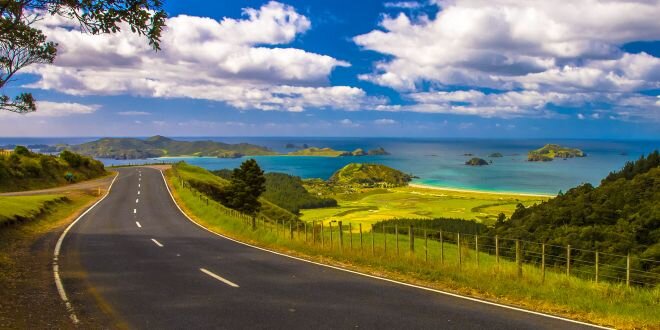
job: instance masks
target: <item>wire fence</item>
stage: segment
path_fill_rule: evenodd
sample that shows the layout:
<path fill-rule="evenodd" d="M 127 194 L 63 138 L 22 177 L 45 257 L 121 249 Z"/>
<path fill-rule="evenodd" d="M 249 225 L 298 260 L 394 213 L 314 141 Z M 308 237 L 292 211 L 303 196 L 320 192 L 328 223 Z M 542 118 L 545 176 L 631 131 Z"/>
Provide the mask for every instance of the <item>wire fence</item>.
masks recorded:
<path fill-rule="evenodd" d="M 456 232 L 406 226 L 392 225 L 365 226 L 360 223 L 354 224 L 331 220 L 305 222 L 298 220 L 284 220 L 272 219 L 262 215 L 252 216 L 226 207 L 214 201 L 195 189 L 183 179 L 179 178 L 180 185 L 188 190 L 203 202 L 240 221 L 246 226 L 258 232 L 274 234 L 279 237 L 318 247 L 325 250 L 343 253 L 358 253 L 364 256 L 398 258 L 414 262 L 437 263 L 458 268 L 469 267 L 513 267 L 517 276 L 524 276 L 523 267 L 535 267 L 543 280 L 548 272 L 599 282 L 613 282 L 624 283 L 628 285 L 652 287 L 660 284 L 660 261 L 642 258 L 629 254 L 625 255 L 575 248 L 570 245 L 562 246 L 489 235 Z"/>

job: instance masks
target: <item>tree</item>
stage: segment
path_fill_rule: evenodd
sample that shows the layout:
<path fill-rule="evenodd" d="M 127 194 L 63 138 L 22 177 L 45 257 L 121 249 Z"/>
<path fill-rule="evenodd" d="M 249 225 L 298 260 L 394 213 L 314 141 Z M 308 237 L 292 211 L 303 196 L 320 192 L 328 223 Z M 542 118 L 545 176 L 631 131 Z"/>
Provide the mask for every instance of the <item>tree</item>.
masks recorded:
<path fill-rule="evenodd" d="M 51 64 L 57 55 L 57 44 L 48 41 L 42 31 L 34 27 L 34 23 L 41 19 L 45 14 L 57 15 L 76 20 L 80 25 L 82 31 L 92 34 L 115 33 L 120 31 L 120 24 L 127 23 L 133 33 L 146 36 L 150 45 L 156 50 L 160 49 L 160 36 L 165 23 L 166 15 L 162 8 L 162 0 L 0 0 L 0 88 L 4 87 L 18 71 L 32 64 Z M 37 111 L 35 101 L 31 93 L 21 93 L 12 100 L 6 95 L 0 95 L 0 110 L 4 110 L 21 113 Z"/>
<path fill-rule="evenodd" d="M 233 170 L 230 180 L 231 183 L 227 190 L 225 200 L 225 205 L 229 207 L 250 215 L 256 216 L 262 206 L 258 199 L 265 190 L 265 184 L 266 180 L 263 171 L 254 159 L 250 159 L 243 162 L 240 167 Z"/>

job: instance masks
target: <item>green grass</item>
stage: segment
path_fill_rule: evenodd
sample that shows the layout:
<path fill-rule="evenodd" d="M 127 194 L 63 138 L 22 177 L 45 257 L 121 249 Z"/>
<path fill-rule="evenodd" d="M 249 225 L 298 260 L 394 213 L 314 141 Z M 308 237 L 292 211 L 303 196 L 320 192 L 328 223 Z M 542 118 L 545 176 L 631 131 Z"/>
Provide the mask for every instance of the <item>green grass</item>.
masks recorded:
<path fill-rule="evenodd" d="M 33 196 L 0 196 L 0 226 L 8 222 L 24 219 L 28 220 L 46 212 L 57 204 L 59 204 L 65 201 L 64 195 L 35 195 Z"/>
<path fill-rule="evenodd" d="M 440 262 L 441 243 L 433 240 L 415 239 L 415 253 L 408 253 L 409 239 L 401 234 L 398 238 L 400 254 L 396 254 L 396 237 L 392 234 L 373 233 L 363 230 L 363 249 L 360 249 L 358 226 L 360 222 L 353 223 L 352 251 L 350 247 L 351 237 L 348 231 L 344 231 L 344 248 L 340 251 L 338 243 L 338 234 L 335 223 L 331 249 L 328 222 L 324 224 L 323 248 L 319 239 L 311 245 L 311 228 L 308 232 L 306 243 L 303 227 L 290 239 L 288 226 L 259 223 L 259 229 L 253 232 L 244 221 L 225 214 L 217 204 L 203 202 L 187 189 L 182 189 L 179 182 L 168 172 L 169 182 L 178 201 L 187 213 L 211 230 L 251 243 L 317 261 L 341 266 L 395 279 L 532 309 L 619 328 L 656 328 L 660 326 L 660 313 L 656 313 L 660 300 L 660 289 L 627 288 L 623 285 L 608 283 L 597 284 L 592 281 L 564 275 L 560 270 L 548 269 L 543 281 L 540 269 L 532 265 L 523 265 L 523 278 L 517 278 L 517 269 L 515 263 L 502 259 L 498 264 L 492 255 L 480 253 L 478 266 L 475 252 L 466 246 L 462 248 L 462 265 L 458 268 L 458 248 L 451 241 L 443 244 L 444 262 Z M 372 238 L 375 247 L 373 256 L 371 250 Z M 469 239 L 465 238 L 464 243 L 469 244 Z"/>
<path fill-rule="evenodd" d="M 509 216 L 514 211 L 517 204 L 522 202 L 526 207 L 548 199 L 541 197 L 458 191 L 428 189 L 412 187 L 401 187 L 389 189 L 366 189 L 359 193 L 351 194 L 338 194 L 325 197 L 332 197 L 338 200 L 340 207 L 302 210 L 302 221 L 322 220 L 339 220 L 356 224 L 360 223 L 364 226 L 368 226 L 378 221 L 399 218 L 436 218 L 440 217 L 451 218 L 474 219 L 487 224 L 493 223 L 500 212 Z"/>
<path fill-rule="evenodd" d="M 286 155 L 293 156 L 311 156 L 332 157 L 337 157 L 342 155 L 346 153 L 346 151 L 342 151 L 334 150 L 330 148 L 319 148 L 313 147 L 305 149 L 290 152 Z"/>

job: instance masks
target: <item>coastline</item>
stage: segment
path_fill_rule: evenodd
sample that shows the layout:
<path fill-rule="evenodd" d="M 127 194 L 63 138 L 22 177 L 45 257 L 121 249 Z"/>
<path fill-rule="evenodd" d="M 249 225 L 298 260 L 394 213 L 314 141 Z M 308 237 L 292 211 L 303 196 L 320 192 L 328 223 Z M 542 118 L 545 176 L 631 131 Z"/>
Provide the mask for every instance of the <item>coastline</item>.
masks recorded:
<path fill-rule="evenodd" d="M 513 195 L 531 197 L 537 197 L 552 198 L 556 197 L 555 195 L 545 194 L 524 193 L 520 192 L 510 192 L 492 191 L 472 189 L 445 187 L 435 186 L 426 184 L 418 183 L 409 183 L 408 186 L 414 188 L 428 189 L 444 191 L 452 192 L 475 193 L 489 194 L 506 195 Z"/>

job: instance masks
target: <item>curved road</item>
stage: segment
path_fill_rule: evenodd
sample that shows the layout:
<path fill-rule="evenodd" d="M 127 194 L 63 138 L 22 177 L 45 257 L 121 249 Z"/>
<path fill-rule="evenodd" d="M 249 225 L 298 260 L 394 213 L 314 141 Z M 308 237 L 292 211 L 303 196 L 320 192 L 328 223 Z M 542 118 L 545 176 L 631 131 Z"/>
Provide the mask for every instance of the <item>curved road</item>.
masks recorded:
<path fill-rule="evenodd" d="M 74 310 L 85 310 L 77 296 L 93 292 L 98 304 L 112 311 L 111 317 L 131 328 L 375 328 L 560 329 L 586 328 L 586 325 L 519 311 L 436 293 L 300 261 L 249 247 L 209 233 L 186 219 L 173 202 L 158 170 L 150 168 L 126 168 L 118 170 L 119 174 L 108 196 L 81 219 L 66 236 L 61 251 L 60 270 L 68 296 L 74 296 Z M 74 280 L 79 272 L 84 273 L 84 281 Z"/>

